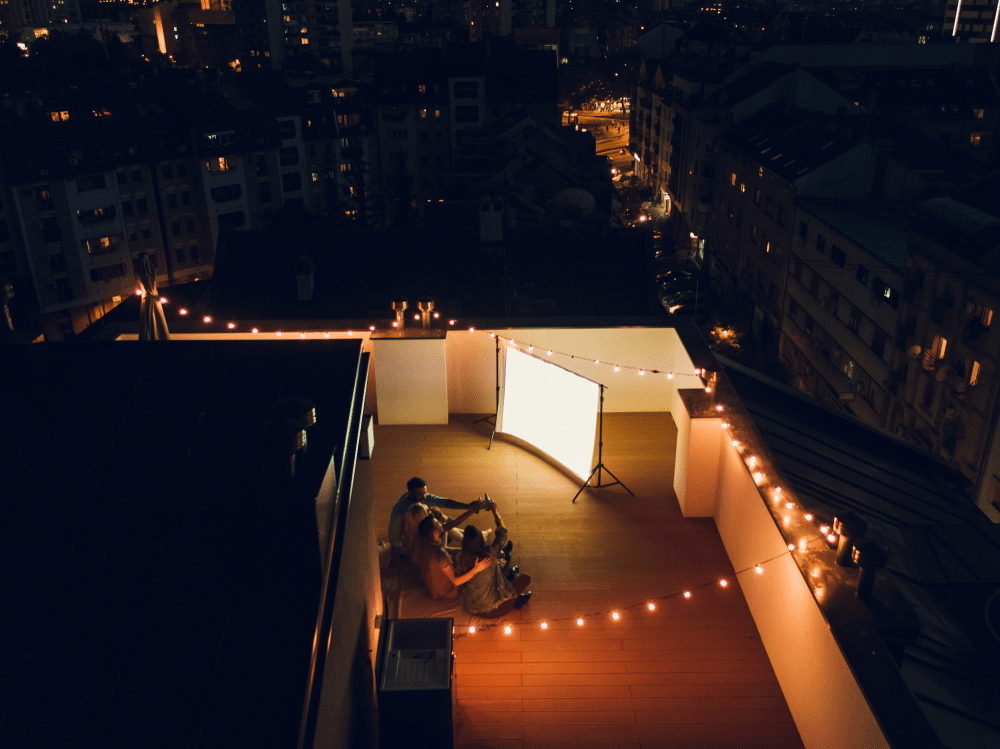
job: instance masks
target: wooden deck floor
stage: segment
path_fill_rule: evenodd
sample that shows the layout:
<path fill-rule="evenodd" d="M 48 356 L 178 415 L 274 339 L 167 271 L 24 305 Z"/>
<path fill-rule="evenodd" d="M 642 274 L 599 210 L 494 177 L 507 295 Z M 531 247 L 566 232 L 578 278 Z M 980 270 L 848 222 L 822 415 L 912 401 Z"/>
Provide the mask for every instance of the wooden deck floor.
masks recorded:
<path fill-rule="evenodd" d="M 455 728 L 456 749 L 642 748 L 781 749 L 803 747 L 712 519 L 683 519 L 672 488 L 675 429 L 670 414 L 611 414 L 604 417 L 604 464 L 637 495 L 633 499 L 619 486 L 583 492 L 575 504 L 570 502 L 580 485 L 532 453 L 499 440 L 487 451 L 490 427 L 469 416 L 453 416 L 448 427 L 376 427 L 373 469 L 380 527 L 387 526 L 389 510 L 413 474 L 425 478 L 430 492 L 467 502 L 489 491 L 511 533 L 516 563 L 533 578 L 530 603 L 508 618 L 514 632 L 506 634 L 499 628 L 456 637 Z M 717 584 L 721 577 L 731 581 L 725 589 Z M 493 524 L 489 516 L 479 515 L 482 524 Z"/>

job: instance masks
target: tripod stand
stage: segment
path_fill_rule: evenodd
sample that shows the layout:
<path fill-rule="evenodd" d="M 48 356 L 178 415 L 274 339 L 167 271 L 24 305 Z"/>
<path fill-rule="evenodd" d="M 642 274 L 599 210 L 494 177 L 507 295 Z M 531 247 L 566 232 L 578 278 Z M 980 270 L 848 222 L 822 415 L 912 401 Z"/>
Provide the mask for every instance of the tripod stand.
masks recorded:
<path fill-rule="evenodd" d="M 496 430 L 497 417 L 499 410 L 499 398 L 500 394 L 499 371 L 500 343 L 500 337 L 498 334 L 495 338 L 496 350 L 495 349 L 496 382 L 496 386 L 495 409 L 494 413 L 477 420 L 473 423 L 488 422 L 493 428 L 488 449 L 490 451 L 495 436 Z"/>
<path fill-rule="evenodd" d="M 635 496 L 633 492 L 622 482 L 604 465 L 602 460 L 603 438 L 603 410 L 605 385 L 599 383 L 600 393 L 599 432 L 599 443 L 598 460 L 597 464 L 593 469 L 590 475 L 572 499 L 573 504 L 578 497 L 587 486 L 596 473 L 597 475 L 597 483 L 593 485 L 596 488 L 610 487 L 616 484 L 621 485 L 631 496 Z M 615 480 L 611 483 L 601 484 L 601 470 L 605 471 Z"/>

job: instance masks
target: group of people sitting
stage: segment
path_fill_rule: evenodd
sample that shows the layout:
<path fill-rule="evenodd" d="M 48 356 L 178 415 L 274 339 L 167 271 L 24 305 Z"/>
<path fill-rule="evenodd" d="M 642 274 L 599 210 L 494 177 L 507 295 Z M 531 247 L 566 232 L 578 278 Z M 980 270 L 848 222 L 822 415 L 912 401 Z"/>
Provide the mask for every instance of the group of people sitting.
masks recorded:
<path fill-rule="evenodd" d="M 397 502 L 390 515 L 388 534 L 394 558 L 416 570 L 432 599 L 456 598 L 467 612 L 489 618 L 503 615 L 513 608 L 519 609 L 531 598 L 530 575 L 519 575 L 519 568 L 512 564 L 512 542 L 494 501 L 486 494 L 486 499 L 464 504 L 428 493 L 426 483 L 421 477 L 413 477 L 407 483 L 407 492 Z M 492 510 L 496 528 L 483 531 L 470 524 L 463 530 L 458 528 L 466 519 L 484 509 Z M 441 509 L 464 510 L 462 514 L 451 520 Z"/>

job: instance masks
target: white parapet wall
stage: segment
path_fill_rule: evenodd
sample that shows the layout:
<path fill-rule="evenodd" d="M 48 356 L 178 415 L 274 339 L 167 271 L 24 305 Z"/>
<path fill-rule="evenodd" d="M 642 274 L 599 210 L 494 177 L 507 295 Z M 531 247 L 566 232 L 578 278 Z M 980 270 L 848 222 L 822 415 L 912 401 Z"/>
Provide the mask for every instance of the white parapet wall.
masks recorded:
<path fill-rule="evenodd" d="M 533 345 L 533 353 L 582 376 L 606 385 L 604 412 L 661 412 L 674 410 L 677 388 L 700 387 L 700 379 L 693 375 L 694 366 L 673 328 L 622 328 L 500 328 L 473 331 L 449 331 L 447 339 L 448 403 L 450 413 L 494 413 L 496 402 L 496 339 L 490 336 L 491 332 L 522 347 Z M 676 373 L 668 380 L 667 373 Z"/>
<path fill-rule="evenodd" d="M 758 487 L 737 447 L 726 437 L 719 418 L 693 419 L 679 411 L 673 415 L 678 426 L 676 477 L 684 466 L 685 477 L 676 490 L 685 516 L 713 515 L 721 537 L 802 740 L 807 749 L 888 749 L 889 745 L 801 571 L 799 564 L 765 503 L 775 487 Z M 710 486 L 715 493 L 710 504 L 705 493 Z"/>

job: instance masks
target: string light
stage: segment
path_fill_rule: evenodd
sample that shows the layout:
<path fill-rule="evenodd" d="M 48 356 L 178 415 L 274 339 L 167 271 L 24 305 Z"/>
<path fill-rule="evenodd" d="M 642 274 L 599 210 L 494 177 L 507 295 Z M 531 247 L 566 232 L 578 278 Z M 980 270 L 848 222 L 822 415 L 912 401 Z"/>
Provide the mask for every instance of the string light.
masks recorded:
<path fill-rule="evenodd" d="M 724 406 L 721 404 L 719 404 L 715 406 L 716 411 L 720 413 L 724 411 Z"/>
<path fill-rule="evenodd" d="M 829 533 L 830 529 L 831 528 L 827 525 L 821 525 L 820 528 L 821 533 L 825 535 Z"/>
<path fill-rule="evenodd" d="M 599 363 L 600 363 L 598 359 L 595 359 L 594 362 L 595 365 L 599 365 Z"/>
<path fill-rule="evenodd" d="M 280 338 L 283 334 L 282 331 L 278 330 L 280 331 L 276 331 L 275 335 Z"/>
<path fill-rule="evenodd" d="M 433 314 L 433 318 L 435 319 L 439 319 L 440 317 L 440 313 L 438 312 L 434 312 Z"/>
<path fill-rule="evenodd" d="M 255 327 L 253 329 L 252 327 L 251 333 L 255 335 L 259 333 L 259 329 Z"/>
<path fill-rule="evenodd" d="M 721 428 L 725 430 L 729 428 L 730 424 L 726 421 L 722 421 L 721 424 Z"/>
<path fill-rule="evenodd" d="M 372 326 L 369 326 L 369 331 L 374 332 L 376 328 L 374 325 L 370 325 Z"/>
<path fill-rule="evenodd" d="M 836 543 L 837 539 L 836 535 L 832 533 L 831 533 L 826 536 L 827 541 L 831 544 L 832 544 Z"/>
<path fill-rule="evenodd" d="M 533 352 L 534 348 L 533 345 L 529 345 L 528 350 L 529 352 Z"/>
<path fill-rule="evenodd" d="M 468 332 L 472 333 L 475 332 L 475 327 L 470 327 L 468 330 Z"/>
<path fill-rule="evenodd" d="M 794 505 L 793 502 L 789 501 L 790 502 L 786 502 L 785 508 L 790 510 L 793 509 Z"/>
<path fill-rule="evenodd" d="M 180 308 L 182 309 L 179 309 L 179 315 L 184 316 L 188 315 L 188 310 L 184 308 Z"/>
<path fill-rule="evenodd" d="M 776 557 L 758 562 L 755 566 L 736 571 L 737 576 L 752 569 L 757 574 L 763 574 L 765 564 Z M 609 611 L 595 613 L 588 616 L 596 617 L 607 613 L 613 621 L 621 621 L 621 610 L 614 609 Z M 484 629 L 490 629 L 501 624 L 497 623 L 478 627 L 470 624 L 467 628 L 468 634 L 473 634 Z M 719 587 L 725 588 L 729 587 L 729 578 L 723 578 L 716 581 L 703 583 L 700 587 L 706 587 L 717 583 Z M 680 593 L 673 593 L 661 597 L 665 600 L 681 594 L 686 600 L 692 597 L 692 590 L 685 590 Z M 504 635 L 511 635 L 514 627 L 509 623 L 503 625 L 501 629 Z M 653 601 L 648 601 L 644 604 L 649 612 L 654 612 L 657 608 L 657 604 Z M 580 616 L 575 619 L 577 627 L 583 627 L 586 622 L 585 616 Z M 550 624 L 548 620 L 538 622 L 539 628 L 544 631 L 548 630 Z M 813 578 L 820 574 L 818 568 L 811 571 Z M 788 544 L 788 552 L 796 550 L 794 544 Z M 642 604 L 635 603 L 625 608 L 631 608 Z M 804 539 L 802 545 L 803 551 L 805 547 Z"/>
<path fill-rule="evenodd" d="M 206 314 L 203 318 L 203 323 L 207 324 L 212 322 L 212 317 Z"/>
<path fill-rule="evenodd" d="M 398 329 L 399 325 L 398 321 L 393 321 L 392 323 L 392 327 Z"/>
<path fill-rule="evenodd" d="M 420 315 L 421 314 L 417 313 L 413 315 L 413 319 L 416 321 L 419 321 L 420 319 Z"/>
<path fill-rule="evenodd" d="M 667 379 L 669 380 L 672 380 L 674 376 L 673 372 L 669 372 L 667 375 Z"/>
<path fill-rule="evenodd" d="M 553 352 L 552 351 L 550 348 L 547 352 L 547 355 L 550 356 L 551 356 Z"/>
<path fill-rule="evenodd" d="M 713 389 L 709 386 L 706 386 L 705 389 L 704 388 L 706 394 L 711 394 L 712 390 Z"/>
<path fill-rule="evenodd" d="M 169 302 L 168 298 L 164 297 L 160 297 L 158 301 L 162 305 L 168 304 Z"/>
<path fill-rule="evenodd" d="M 448 323 L 450 326 L 454 326 L 456 324 L 456 320 L 452 319 L 448 321 Z"/>
<path fill-rule="evenodd" d="M 301 333 L 300 334 L 300 339 L 304 339 L 306 338 L 306 334 L 303 332 Z"/>
<path fill-rule="evenodd" d="M 644 376 L 645 372 L 645 370 L 644 369 L 640 369 L 638 374 L 640 375 L 638 376 Z"/>
<path fill-rule="evenodd" d="M 812 521 L 814 516 L 810 513 L 806 513 L 803 518 L 807 521 Z"/>
<path fill-rule="evenodd" d="M 227 324 L 227 328 L 230 330 L 232 330 L 236 328 L 236 324 L 234 322 L 230 322 Z"/>

